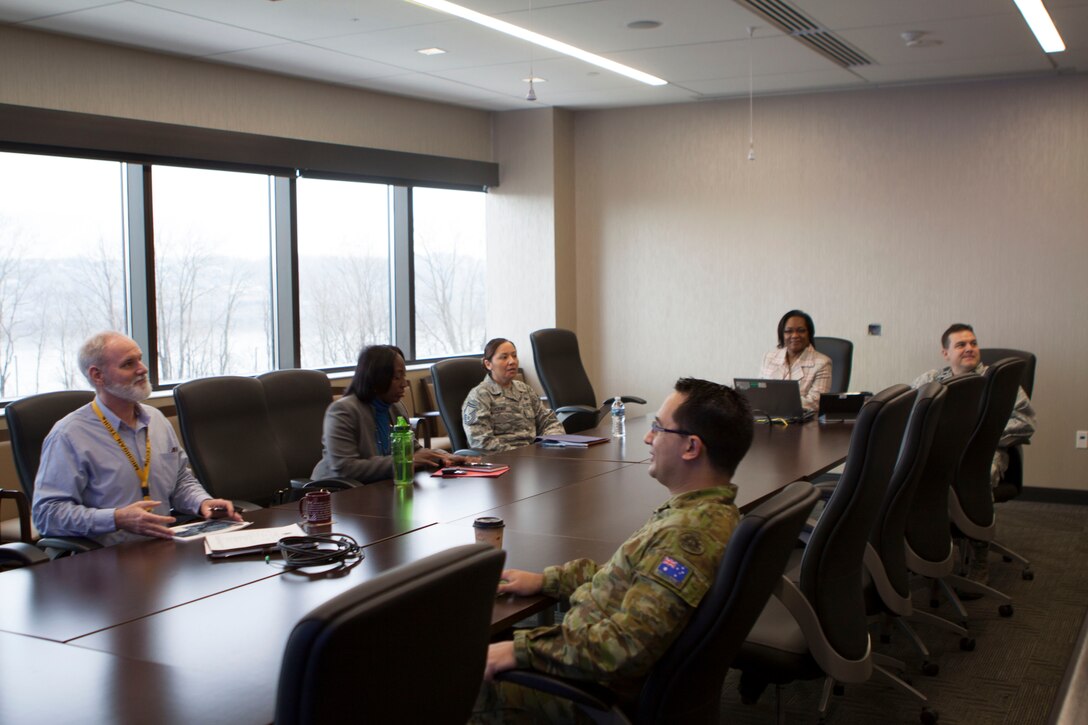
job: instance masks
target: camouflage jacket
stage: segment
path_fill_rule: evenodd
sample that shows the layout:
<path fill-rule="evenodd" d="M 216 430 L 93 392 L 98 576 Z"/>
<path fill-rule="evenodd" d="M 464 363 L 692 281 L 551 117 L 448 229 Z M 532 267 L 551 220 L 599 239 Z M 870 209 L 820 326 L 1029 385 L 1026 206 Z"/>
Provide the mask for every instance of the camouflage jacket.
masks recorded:
<path fill-rule="evenodd" d="M 571 607 L 560 624 L 515 632 L 514 649 L 518 667 L 531 668 L 561 676 L 598 681 L 623 695 L 636 695 L 642 680 L 682 630 L 711 585 L 727 543 L 740 519 L 735 504 L 736 486 L 728 485 L 675 495 L 653 513 L 647 523 L 622 545 L 603 567 L 585 558 L 544 570 L 544 593 L 556 597 L 569 596 Z"/>
<path fill-rule="evenodd" d="M 558 421 L 553 411 L 546 407 L 530 386 L 516 379 L 505 390 L 488 375 L 482 382 L 470 391 L 462 407 L 462 421 L 468 440 L 470 448 L 482 451 L 503 451 L 531 444 L 537 435 L 565 433 L 564 428 Z"/>
<path fill-rule="evenodd" d="M 991 483 L 995 486 L 999 483 L 1009 464 L 1009 459 L 1007 449 L 1011 446 L 1028 441 L 1035 431 L 1036 422 L 1034 408 L 1022 387 L 1018 389 L 1013 411 L 998 444 L 991 469 Z M 929 382 L 943 382 L 955 376 L 951 368 L 947 366 L 939 370 L 933 369 L 919 376 L 912 384 L 912 388 L 917 388 Z M 982 376 L 987 366 L 980 362 L 973 372 Z"/>

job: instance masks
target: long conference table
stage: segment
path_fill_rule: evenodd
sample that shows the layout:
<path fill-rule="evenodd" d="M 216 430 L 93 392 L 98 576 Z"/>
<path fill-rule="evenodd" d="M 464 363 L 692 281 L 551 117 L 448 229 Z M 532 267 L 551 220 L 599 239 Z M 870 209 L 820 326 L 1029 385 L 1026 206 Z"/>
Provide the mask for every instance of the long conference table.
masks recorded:
<path fill-rule="evenodd" d="M 158 540 L 131 542 L 0 574 L 0 723 L 38 721 L 54 723 L 271 723 L 282 652 L 294 624 L 313 608 L 335 596 L 390 569 L 474 540 L 472 521 L 479 515 L 495 515 L 505 519 L 506 566 L 534 570 L 582 556 L 603 562 L 669 495 L 647 472 L 648 448 L 643 442 L 651 418 L 630 418 L 626 437 L 583 449 L 529 447 L 487 457 L 512 469 L 496 478 L 436 478 L 418 471 L 412 489 L 396 489 L 389 481 L 334 493 L 332 530 L 353 536 L 364 548 L 365 558 L 348 571 L 329 574 L 289 573 L 258 555 L 214 561 L 204 556 L 202 543 Z M 741 511 L 750 509 L 790 482 L 822 473 L 845 460 L 852 425 L 812 423 L 786 428 L 757 425 L 754 445 L 735 475 Z M 491 621 L 495 633 L 554 603 L 546 597 L 497 596 Z M 296 504 L 245 512 L 256 528 L 299 523 Z M 607 437 L 607 422 L 593 433 Z"/>

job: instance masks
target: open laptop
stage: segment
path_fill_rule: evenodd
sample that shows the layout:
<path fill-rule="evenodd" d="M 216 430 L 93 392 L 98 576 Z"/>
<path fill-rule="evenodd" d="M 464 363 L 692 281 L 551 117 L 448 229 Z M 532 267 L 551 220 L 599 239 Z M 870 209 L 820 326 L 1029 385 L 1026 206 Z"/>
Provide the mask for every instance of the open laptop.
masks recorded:
<path fill-rule="evenodd" d="M 772 420 L 782 420 L 788 423 L 804 422 L 814 417 L 813 411 L 805 410 L 802 406 L 798 381 L 742 378 L 734 378 L 734 389 L 747 399 L 753 411 L 753 416 L 757 419 L 768 418 Z"/>

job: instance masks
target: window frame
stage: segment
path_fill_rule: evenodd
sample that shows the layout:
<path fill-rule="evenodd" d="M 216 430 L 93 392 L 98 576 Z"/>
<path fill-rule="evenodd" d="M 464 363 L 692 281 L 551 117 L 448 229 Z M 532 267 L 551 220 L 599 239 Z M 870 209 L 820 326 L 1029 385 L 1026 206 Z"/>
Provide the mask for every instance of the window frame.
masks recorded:
<path fill-rule="evenodd" d="M 124 211 L 127 315 L 131 337 L 146 351 L 154 350 L 158 339 L 155 277 L 152 169 L 155 164 L 269 175 L 273 191 L 271 217 L 273 369 L 298 368 L 301 360 L 298 258 L 297 179 L 301 177 L 384 184 L 391 186 L 391 315 L 393 343 L 405 351 L 411 365 L 427 364 L 437 358 L 416 359 L 412 189 L 419 186 L 485 192 L 498 183 L 498 165 L 493 163 L 281 138 L 0 104 L 0 152 L 105 160 L 125 164 Z M 154 390 L 171 390 L 176 383 L 161 384 L 157 354 L 144 354 Z M 354 364 L 320 368 L 329 373 L 351 371 Z"/>

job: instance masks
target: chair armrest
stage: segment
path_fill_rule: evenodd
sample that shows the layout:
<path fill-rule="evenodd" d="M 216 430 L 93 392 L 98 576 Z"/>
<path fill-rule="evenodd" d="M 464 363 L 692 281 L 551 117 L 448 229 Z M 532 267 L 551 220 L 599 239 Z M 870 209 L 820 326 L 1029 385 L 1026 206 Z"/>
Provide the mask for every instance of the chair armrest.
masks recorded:
<path fill-rule="evenodd" d="M 598 414 L 598 409 L 587 405 L 569 405 L 558 408 L 554 411 L 557 415 L 561 414 L 582 413 Z"/>
<path fill-rule="evenodd" d="M 31 525 L 30 510 L 30 504 L 26 495 L 23 491 L 10 489 L 0 489 L 0 500 L 4 499 L 13 500 L 16 505 L 20 529 L 20 541 L 28 544 L 33 542 L 33 534 Z"/>
<path fill-rule="evenodd" d="M 29 543 L 21 542 L 8 543 L 0 546 L 0 570 L 17 567 L 26 566 L 49 560 L 49 556 L 41 549 Z"/>
<path fill-rule="evenodd" d="M 42 537 L 37 543 L 38 547 L 44 550 L 50 559 L 54 559 L 86 552 L 94 549 L 101 548 L 101 544 L 89 539 L 78 537 Z"/>
<path fill-rule="evenodd" d="M 302 481 L 300 486 L 295 486 L 296 481 L 292 481 L 292 488 L 297 490 L 308 491 L 319 489 L 327 489 L 331 491 L 339 491 L 362 486 L 363 484 L 352 479 L 342 478 L 330 478 Z"/>
<path fill-rule="evenodd" d="M 850 661 L 838 653 L 828 640 L 823 630 L 817 614 L 795 583 L 784 574 L 776 584 L 773 594 L 783 605 L 796 622 L 804 636 L 810 654 L 823 671 L 831 677 L 844 683 L 855 683 L 868 680 L 872 670 L 871 643 L 867 642 L 866 651 L 860 659 Z"/>
<path fill-rule="evenodd" d="M 622 402 L 628 403 L 647 404 L 646 400 L 640 397 L 635 396 L 621 395 L 620 398 Z M 611 397 L 604 400 L 601 406 L 601 409 L 610 409 L 612 402 L 615 398 Z"/>
<path fill-rule="evenodd" d="M 413 430 L 418 432 L 422 430 L 423 444 L 425 448 L 431 448 L 431 424 L 429 419 L 425 416 L 415 416 L 409 418 L 409 423 Z"/>
<path fill-rule="evenodd" d="M 418 413 L 418 415 L 410 419 L 410 423 L 414 429 L 419 430 L 419 426 L 423 425 L 423 432 L 424 444 L 426 448 L 431 448 L 431 437 L 438 435 L 438 424 L 441 420 L 441 412 L 437 410 L 429 410 Z"/>
<path fill-rule="evenodd" d="M 563 698 L 578 705 L 606 712 L 615 707 L 618 701 L 617 695 L 606 687 L 593 682 L 570 680 L 533 670 L 515 669 L 496 673 L 495 680 L 509 682 Z"/>

